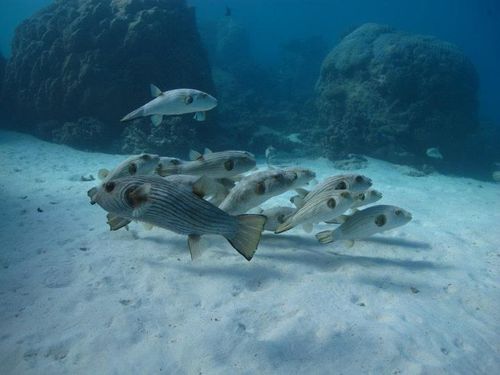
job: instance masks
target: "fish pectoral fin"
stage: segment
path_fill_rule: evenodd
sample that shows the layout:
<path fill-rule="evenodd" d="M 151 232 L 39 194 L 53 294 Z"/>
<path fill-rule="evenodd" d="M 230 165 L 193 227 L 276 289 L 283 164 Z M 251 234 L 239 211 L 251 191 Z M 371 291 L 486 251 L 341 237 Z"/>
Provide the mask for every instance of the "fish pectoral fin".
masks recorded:
<path fill-rule="evenodd" d="M 106 217 L 107 217 L 107 223 L 110 227 L 110 230 L 113 231 L 120 229 L 127 226 L 127 225 L 132 221 L 127 219 L 123 218 L 111 213 L 108 213 Z"/>
<path fill-rule="evenodd" d="M 206 117 L 206 116 L 205 112 L 197 112 L 195 113 L 193 118 L 197 121 L 205 121 Z"/>
<path fill-rule="evenodd" d="M 333 236 L 333 231 L 331 230 L 325 230 L 327 231 L 322 231 L 317 233 L 315 236 L 318 240 L 320 243 L 324 244 L 329 243 L 334 241 Z"/>
<path fill-rule="evenodd" d="M 152 230 L 154 227 L 155 226 L 149 223 L 143 222 L 142 224 L 144 229 L 148 231 Z"/>
<path fill-rule="evenodd" d="M 163 95 L 162 91 L 156 86 L 154 84 L 150 84 L 150 90 L 151 96 L 155 98 L 159 96 Z"/>
<path fill-rule="evenodd" d="M 98 171 L 98 177 L 100 180 L 104 180 L 110 173 L 111 172 L 107 169 L 103 168 Z"/>
<path fill-rule="evenodd" d="M 204 155 L 212 154 L 214 152 L 208 148 L 205 148 L 204 151 Z"/>
<path fill-rule="evenodd" d="M 163 115 L 160 115 L 156 114 L 151 116 L 151 120 L 154 126 L 159 126 L 161 123 L 163 119 Z"/>
<path fill-rule="evenodd" d="M 203 155 L 197 151 L 194 150 L 190 150 L 189 153 L 189 159 L 192 161 L 199 160 L 203 160 Z"/>
<path fill-rule="evenodd" d="M 306 233 L 311 233 L 313 229 L 313 224 L 311 223 L 305 223 L 307 224 L 303 224 L 303 228 Z"/>
<path fill-rule="evenodd" d="M 211 185 L 213 182 L 210 178 L 204 175 L 200 177 L 199 177 L 197 181 L 193 184 L 192 188 L 192 192 L 196 195 L 201 198 L 203 198 L 207 195 L 208 195 L 207 187 Z"/>
<path fill-rule="evenodd" d="M 292 203 L 299 209 L 304 206 L 304 201 L 302 197 L 298 196 L 295 196 L 290 198 L 291 203 Z"/>
<path fill-rule="evenodd" d="M 188 236 L 188 246 L 192 260 L 196 260 L 196 259 L 200 258 L 203 252 L 202 244 L 200 235 L 192 234 Z"/>

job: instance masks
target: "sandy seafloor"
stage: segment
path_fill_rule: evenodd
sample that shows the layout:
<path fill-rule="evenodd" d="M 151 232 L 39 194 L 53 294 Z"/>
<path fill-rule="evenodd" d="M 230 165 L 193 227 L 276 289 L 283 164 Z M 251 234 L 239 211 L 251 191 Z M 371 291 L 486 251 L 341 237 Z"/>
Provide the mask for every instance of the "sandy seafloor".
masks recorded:
<path fill-rule="evenodd" d="M 408 225 L 355 244 L 351 249 L 342 243 L 319 245 L 313 236 L 298 228 L 281 235 L 265 234 L 254 259 L 249 263 L 236 253 L 222 237 L 208 237 L 209 248 L 200 260 L 191 262 L 185 237 L 160 229 L 149 231 L 134 223 L 128 231 L 109 232 L 103 209 L 90 205 L 86 192 L 97 182 L 81 182 L 79 177 L 119 163 L 124 156 L 82 152 L 15 133 L 0 132 L 0 189 L 2 200 L 0 239 L 0 374 L 462 374 L 500 374 L 500 185 L 463 178 L 442 176 L 408 177 L 395 165 L 369 158 L 369 168 L 358 171 L 374 179 L 374 187 L 384 192 L 382 203 L 399 205 L 413 213 L 413 220 Z M 320 178 L 345 172 L 334 169 L 330 161 L 305 159 L 299 163 L 314 169 Z M 264 206 L 288 203 L 289 194 L 273 199 Z"/>

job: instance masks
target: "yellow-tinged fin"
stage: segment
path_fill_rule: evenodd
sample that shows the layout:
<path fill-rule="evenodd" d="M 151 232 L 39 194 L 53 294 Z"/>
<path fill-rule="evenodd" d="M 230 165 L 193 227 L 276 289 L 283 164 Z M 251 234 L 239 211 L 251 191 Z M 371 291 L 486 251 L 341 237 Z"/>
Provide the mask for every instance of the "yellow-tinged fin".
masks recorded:
<path fill-rule="evenodd" d="M 151 96 L 155 98 L 162 95 L 163 94 L 161 90 L 156 86 L 154 84 L 150 84 L 150 90 Z"/>
<path fill-rule="evenodd" d="M 131 221 L 127 219 L 123 218 L 111 213 L 108 213 L 106 217 L 107 217 L 107 223 L 110 227 L 110 231 L 115 231 L 122 228 L 122 227 L 126 227 Z"/>
<path fill-rule="evenodd" d="M 196 121 L 205 121 L 206 117 L 206 113 L 204 112 L 196 112 L 193 117 Z"/>
<path fill-rule="evenodd" d="M 104 180 L 108 175 L 109 177 L 110 171 L 107 169 L 103 169 L 105 168 L 98 170 L 98 177 L 100 180 Z"/>
<path fill-rule="evenodd" d="M 231 245 L 243 256 L 249 261 L 251 260 L 257 249 L 267 218 L 266 216 L 262 215 L 243 214 L 237 216 L 238 224 L 237 234 L 232 238 L 227 238 Z"/>
<path fill-rule="evenodd" d="M 189 159 L 192 161 L 198 160 L 202 160 L 203 159 L 203 155 L 197 151 L 193 150 L 190 150 L 189 153 Z"/>
<path fill-rule="evenodd" d="M 151 116 L 151 120 L 154 126 L 159 126 L 161 123 L 163 119 L 163 115 L 160 115 L 156 114 Z"/>
<path fill-rule="evenodd" d="M 318 232 L 315 236 L 318 240 L 319 242 L 324 244 L 329 243 L 334 241 L 333 235 L 333 231 L 331 230 L 325 230 L 327 231 Z"/>
<path fill-rule="evenodd" d="M 355 242 L 354 240 L 345 240 L 345 243 L 348 248 L 352 248 L 354 246 Z"/>
<path fill-rule="evenodd" d="M 207 194 L 208 196 L 208 188 L 213 182 L 210 178 L 204 175 L 200 177 L 199 177 L 197 181 L 193 184 L 192 188 L 192 192 L 196 195 L 201 198 L 204 198 Z"/>
<path fill-rule="evenodd" d="M 201 257 L 203 251 L 201 243 L 201 235 L 192 234 L 188 236 L 188 246 L 192 260 L 195 260 Z"/>

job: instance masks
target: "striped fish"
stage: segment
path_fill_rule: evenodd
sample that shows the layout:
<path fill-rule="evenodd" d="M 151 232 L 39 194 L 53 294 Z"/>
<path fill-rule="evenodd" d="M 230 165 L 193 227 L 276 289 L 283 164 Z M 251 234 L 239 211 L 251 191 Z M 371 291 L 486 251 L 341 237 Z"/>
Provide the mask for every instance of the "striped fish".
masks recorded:
<path fill-rule="evenodd" d="M 406 224 L 412 219 L 412 215 L 408 212 L 399 207 L 387 205 L 376 205 L 357 211 L 352 216 L 346 216 L 344 223 L 335 229 L 320 232 L 315 235 L 320 243 L 327 243 L 340 240 L 347 240 L 352 244 L 354 240 L 366 238 L 372 235 L 398 227 Z"/>
<path fill-rule="evenodd" d="M 157 168 L 161 158 L 158 155 L 143 153 L 142 154 L 130 156 L 111 171 L 104 169 L 99 170 L 98 174 L 99 178 L 105 182 L 117 178 L 128 176 L 153 174 Z"/>
<path fill-rule="evenodd" d="M 175 158 L 167 157 L 161 157 L 160 162 L 157 169 L 157 173 L 161 176 L 165 176 L 178 174 L 191 175 L 205 175 L 212 178 L 229 178 L 246 172 L 256 167 L 255 156 L 249 152 L 243 151 L 231 151 L 213 152 L 206 148 L 203 155 L 195 151 L 190 152 L 191 161 L 187 161 Z"/>
<path fill-rule="evenodd" d="M 265 216 L 259 215 L 249 215 L 231 216 L 187 189 L 179 186 L 158 176 L 138 176 L 136 177 L 126 177 L 109 181 L 96 188 L 91 189 L 88 193 L 92 204 L 97 203 L 105 210 L 114 215 L 113 217 L 129 221 L 136 220 L 179 233 L 188 235 L 188 244 L 193 260 L 201 255 L 200 242 L 200 236 L 207 234 L 218 234 L 224 236 L 238 252 L 248 260 L 251 260 L 257 248 L 266 220 Z"/>
<path fill-rule="evenodd" d="M 278 206 L 263 210 L 258 213 L 267 217 L 267 219 L 264 230 L 274 232 L 280 224 L 284 223 L 287 218 L 295 213 L 297 209 L 293 207 L 283 206 Z"/>
<path fill-rule="evenodd" d="M 367 190 L 372 184 L 371 179 L 365 176 L 352 174 L 353 175 L 340 175 L 332 176 L 327 178 L 317 185 L 316 185 L 314 189 L 310 191 L 303 189 L 298 189 L 296 190 L 299 195 L 292 197 L 291 200 L 297 207 L 303 206 L 307 201 L 312 199 L 318 195 L 322 195 L 323 194 L 328 195 L 338 190 L 348 190 L 352 192 L 361 192 Z"/>
<path fill-rule="evenodd" d="M 253 208 L 258 206 L 273 197 L 306 184 L 315 177 L 315 173 L 309 169 L 299 168 L 291 168 L 287 169 L 275 169 L 258 172 L 244 177 L 230 192 L 219 207 L 223 210 L 231 214 L 237 214 L 244 213 Z"/>
<path fill-rule="evenodd" d="M 351 193 L 347 191 L 336 190 L 327 194 L 317 194 L 314 198 L 309 200 L 295 212 L 296 213 L 289 217 L 276 229 L 275 233 L 281 233 L 302 224 L 307 232 L 312 232 L 312 224 L 331 219 L 342 214 L 350 208 L 353 202 L 353 198 Z"/>
<path fill-rule="evenodd" d="M 191 191 L 200 197 L 206 199 L 216 206 L 220 204 L 229 193 L 230 189 L 225 180 L 222 181 L 205 176 L 183 175 L 171 175 L 164 178 L 168 181 L 183 187 Z"/>

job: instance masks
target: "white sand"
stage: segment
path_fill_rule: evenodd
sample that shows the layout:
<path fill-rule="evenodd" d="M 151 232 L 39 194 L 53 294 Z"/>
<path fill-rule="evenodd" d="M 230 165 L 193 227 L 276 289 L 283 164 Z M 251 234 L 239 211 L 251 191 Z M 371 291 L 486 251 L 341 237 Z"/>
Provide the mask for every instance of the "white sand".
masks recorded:
<path fill-rule="evenodd" d="M 81 152 L 14 133 L 0 132 L 0 191 L 2 199 L 2 224 L 0 228 L 0 374 L 295 374 L 500 374 L 500 185 L 439 175 L 417 178 L 403 175 L 395 165 L 371 159 L 368 168 L 360 171 L 373 179 L 374 187 L 384 192 L 382 203 L 399 205 L 413 213 L 412 223 L 348 248 L 343 244 L 319 245 L 313 236 L 298 229 L 280 235 L 266 234 L 254 259 L 248 263 L 221 237 L 209 237 L 209 248 L 198 262 L 191 262 L 184 237 L 159 229 L 148 231 L 133 223 L 130 231 L 109 232 L 103 209 L 90 205 L 86 193 L 96 182 L 79 182 L 79 177 L 116 164 L 125 157 Z M 338 173 L 326 160 L 302 162 L 317 171 L 319 178 Z M 273 199 L 272 203 L 287 204 L 288 195 Z M 327 226 L 316 226 L 315 233 Z"/>

